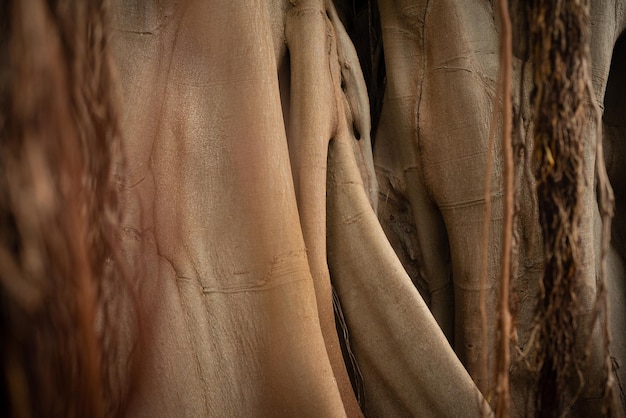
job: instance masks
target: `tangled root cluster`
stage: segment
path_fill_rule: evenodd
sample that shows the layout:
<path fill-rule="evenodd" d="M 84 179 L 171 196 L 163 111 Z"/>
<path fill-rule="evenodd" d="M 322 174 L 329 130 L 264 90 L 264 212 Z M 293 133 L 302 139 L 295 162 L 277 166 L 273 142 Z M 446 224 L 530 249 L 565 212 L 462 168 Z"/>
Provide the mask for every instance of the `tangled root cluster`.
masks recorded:
<path fill-rule="evenodd" d="M 13 0 L 0 2 L 0 342 L 1 369 L 0 379 L 0 416 L 28 417 L 33 416 L 97 417 L 109 414 L 116 408 L 111 380 L 106 370 L 107 359 L 114 354 L 115 344 L 109 331 L 112 327 L 106 314 L 108 301 L 105 290 L 121 278 L 113 261 L 116 257 L 117 205 L 113 174 L 114 165 L 120 154 L 111 86 L 113 82 L 106 37 L 104 0 Z"/>
<path fill-rule="evenodd" d="M 531 8 L 531 50 L 534 60 L 533 94 L 536 178 L 540 219 L 544 240 L 544 253 L 545 267 L 537 316 L 539 326 L 536 344 L 537 359 L 540 371 L 537 410 L 540 416 L 561 416 L 564 405 L 572 401 L 570 380 L 577 378 L 580 367 L 581 356 L 576 350 L 577 320 L 579 305 L 576 295 L 580 289 L 581 247 L 579 232 L 581 221 L 581 198 L 583 183 L 583 146 L 588 126 L 588 91 L 586 81 L 588 76 L 590 35 L 589 26 L 589 2 L 585 0 L 566 1 L 560 0 L 533 0 Z"/>

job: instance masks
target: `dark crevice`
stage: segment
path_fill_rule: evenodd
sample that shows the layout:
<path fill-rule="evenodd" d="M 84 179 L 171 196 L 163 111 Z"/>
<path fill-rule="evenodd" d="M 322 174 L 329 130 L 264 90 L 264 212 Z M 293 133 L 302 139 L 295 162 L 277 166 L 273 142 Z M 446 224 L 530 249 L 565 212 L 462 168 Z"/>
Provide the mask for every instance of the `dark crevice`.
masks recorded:
<path fill-rule="evenodd" d="M 370 106 L 371 128 L 371 142 L 373 147 L 375 143 L 377 129 L 382 109 L 383 97 L 386 79 L 386 73 L 382 40 L 382 34 L 379 11 L 376 0 L 354 0 L 350 2 L 340 2 L 336 4 L 338 14 L 345 28 L 355 47 L 366 84 Z"/>
<path fill-rule="evenodd" d="M 615 43 L 604 100 L 603 129 L 603 140 L 605 151 L 605 160 L 610 181 L 615 193 L 615 217 L 613 223 L 611 241 L 622 258 L 626 260 L 626 173 L 623 166 L 620 162 L 626 158 L 626 120 L 624 116 L 626 112 L 626 76 L 626 32 L 623 32 Z"/>
<path fill-rule="evenodd" d="M 361 135 L 359 131 L 359 130 L 353 122 L 353 134 L 356 140 L 360 140 L 361 139 Z"/>
<path fill-rule="evenodd" d="M 365 408 L 365 394 L 363 377 L 356 358 L 351 348 L 349 331 L 347 323 L 343 313 L 340 300 L 333 286 L 332 290 L 333 306 L 336 329 L 339 339 L 342 354 L 353 390 L 358 403 L 363 411 Z"/>

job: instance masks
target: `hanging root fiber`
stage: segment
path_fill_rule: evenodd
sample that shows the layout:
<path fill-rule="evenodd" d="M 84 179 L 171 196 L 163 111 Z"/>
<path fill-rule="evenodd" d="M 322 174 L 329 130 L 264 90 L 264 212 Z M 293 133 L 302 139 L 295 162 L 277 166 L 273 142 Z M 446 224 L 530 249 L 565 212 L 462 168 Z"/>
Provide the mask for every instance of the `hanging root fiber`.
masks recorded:
<path fill-rule="evenodd" d="M 586 102 L 588 98 L 587 78 L 591 72 L 585 67 L 590 65 L 589 50 L 589 0 L 533 0 L 531 11 L 531 50 L 534 60 L 533 88 L 535 160 L 539 212 L 544 241 L 544 273 L 541 285 L 541 293 L 537 308 L 538 330 L 536 345 L 539 376 L 537 399 L 537 416 L 556 417 L 565 414 L 564 406 L 572 402 L 571 381 L 577 382 L 580 369 L 581 356 L 576 349 L 577 319 L 579 307 L 576 295 L 580 288 L 581 246 L 579 232 L 581 221 L 581 200 L 583 184 L 583 143 L 589 122 Z"/>
<path fill-rule="evenodd" d="M 511 84 L 512 78 L 512 42 L 511 23 L 507 0 L 500 0 L 498 6 L 502 30 L 500 42 L 500 76 L 502 84 L 503 108 L 503 131 L 502 144 L 504 164 L 504 184 L 505 196 L 502 257 L 498 314 L 498 343 L 496 379 L 497 384 L 496 388 L 495 417 L 508 417 L 510 400 L 509 374 L 510 364 L 510 337 L 512 333 L 512 325 L 510 309 L 510 285 L 512 261 L 514 204 L 514 172 L 511 136 L 512 126 Z"/>
<path fill-rule="evenodd" d="M 116 259 L 117 204 L 113 178 L 113 165 L 120 160 L 112 91 L 113 75 L 109 66 L 104 0 L 14 0 L 0 3 L 0 363 L 0 416 L 27 417 L 45 416 L 98 417 L 119 414 L 116 398 L 119 390 L 114 387 L 107 366 L 118 348 L 113 338 L 110 297 L 112 283 L 122 276 L 111 261 Z"/>

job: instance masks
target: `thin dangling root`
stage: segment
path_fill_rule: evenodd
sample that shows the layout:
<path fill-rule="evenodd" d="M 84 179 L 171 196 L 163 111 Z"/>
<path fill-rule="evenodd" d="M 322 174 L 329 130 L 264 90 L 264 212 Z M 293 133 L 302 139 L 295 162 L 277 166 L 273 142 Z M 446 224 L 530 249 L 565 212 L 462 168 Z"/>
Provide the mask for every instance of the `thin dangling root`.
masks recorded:
<path fill-rule="evenodd" d="M 510 340 L 512 333 L 512 324 L 510 308 L 510 286 L 513 251 L 514 179 L 513 154 L 511 137 L 512 129 L 512 94 L 511 90 L 512 74 L 512 36 L 511 23 L 507 0 L 500 0 L 498 7 L 502 31 L 500 41 L 500 63 L 502 78 L 503 117 L 503 132 L 502 145 L 504 161 L 504 189 L 505 197 L 502 253 L 498 318 L 498 336 L 496 380 L 496 390 L 495 417 L 507 417 L 509 413 L 510 395 L 509 381 L 510 357 Z"/>

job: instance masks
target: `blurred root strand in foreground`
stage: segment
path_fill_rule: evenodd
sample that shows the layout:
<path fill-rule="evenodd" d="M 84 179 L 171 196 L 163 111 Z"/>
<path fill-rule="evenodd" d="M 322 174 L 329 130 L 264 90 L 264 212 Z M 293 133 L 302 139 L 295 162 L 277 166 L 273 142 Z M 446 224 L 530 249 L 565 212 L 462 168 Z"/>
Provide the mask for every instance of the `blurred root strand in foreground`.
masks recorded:
<path fill-rule="evenodd" d="M 119 265 L 117 201 L 113 166 L 122 160 L 114 104 L 114 78 L 109 61 L 105 0 L 13 0 L 0 3 L 0 329 L 2 367 L 0 383 L 0 415 L 19 417 L 41 416 L 96 417 L 114 414 L 120 407 L 120 376 L 109 367 L 117 355 L 116 331 L 110 317 L 114 294 L 125 286 Z"/>

